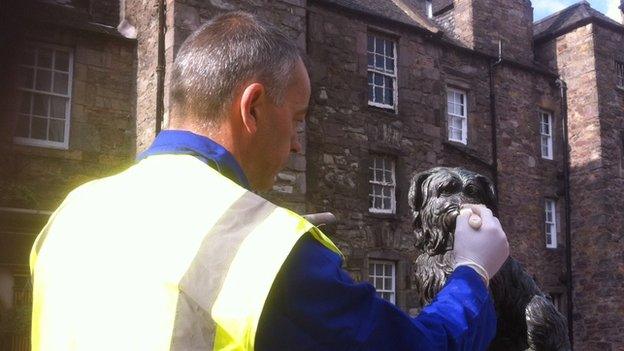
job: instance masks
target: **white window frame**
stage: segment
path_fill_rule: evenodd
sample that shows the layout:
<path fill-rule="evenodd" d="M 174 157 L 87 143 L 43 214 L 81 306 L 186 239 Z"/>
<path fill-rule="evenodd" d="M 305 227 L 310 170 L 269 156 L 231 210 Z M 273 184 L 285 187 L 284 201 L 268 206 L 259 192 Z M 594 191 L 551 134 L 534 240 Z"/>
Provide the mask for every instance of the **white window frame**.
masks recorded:
<path fill-rule="evenodd" d="M 368 105 L 386 109 L 397 110 L 398 99 L 397 70 L 397 40 L 395 40 L 383 35 L 374 33 L 367 33 L 367 62 L 370 62 L 372 55 L 373 64 L 367 64 L 367 75 L 368 79 L 367 88 L 367 95 Z M 385 95 L 385 78 L 390 78 L 392 81 L 392 96 L 393 100 L 391 105 L 374 101 L 375 92 L 375 87 L 380 87 Z M 375 56 L 381 56 L 384 62 L 383 69 L 381 69 L 375 66 Z M 384 53 L 380 54 L 376 53 L 377 41 L 382 40 L 384 47 Z M 389 56 L 386 50 L 386 42 L 391 42 L 393 45 L 392 56 Z M 375 85 L 374 81 L 375 75 L 380 75 L 383 80 L 382 86 Z M 393 69 L 387 69 L 387 60 L 393 60 Z M 372 51 L 368 44 L 372 38 L 373 45 Z M 370 92 L 371 86 L 373 90 L 373 100 L 371 100 Z"/>
<path fill-rule="evenodd" d="M 371 164 L 369 167 L 370 172 L 369 177 L 370 190 L 369 195 L 369 201 L 370 205 L 369 210 L 372 213 L 381 213 L 394 214 L 396 211 L 396 173 L 395 162 L 391 157 L 376 155 L 378 156 L 373 156 Z M 387 208 L 384 205 L 384 200 L 389 198 L 391 207 Z M 375 193 L 375 187 L 380 187 L 381 190 L 381 194 Z M 389 189 L 390 196 L 384 195 L 384 189 Z M 381 179 L 378 179 L 377 175 L 377 171 L 381 171 Z M 376 199 L 381 205 L 376 207 L 375 205 Z M 387 179 L 387 173 L 390 173 L 390 179 Z"/>
<path fill-rule="evenodd" d="M 468 123 L 467 125 L 468 118 L 467 114 L 468 108 L 467 95 L 466 91 L 450 87 L 447 87 L 447 128 L 448 140 L 461 143 L 467 145 Z M 451 122 L 452 119 L 461 119 L 461 138 L 455 138 L 452 132 L 455 128 Z M 463 105 L 461 102 L 454 99 L 458 95 L 463 96 Z M 459 115 L 455 110 L 450 108 L 451 106 L 455 107 L 457 104 L 460 108 Z"/>
<path fill-rule="evenodd" d="M 368 266 L 368 271 L 369 281 L 375 288 L 379 297 L 388 301 L 396 305 L 396 264 L 394 261 L 374 259 L 369 259 Z M 390 275 L 385 274 L 387 267 L 391 267 Z M 390 279 L 390 287 L 387 286 L 388 279 Z M 381 266 L 381 272 L 377 271 Z"/>
<path fill-rule="evenodd" d="M 620 88 L 624 89 L 624 61 L 620 61 L 616 60 L 615 63 L 616 78 L 617 80 L 616 85 Z"/>
<path fill-rule="evenodd" d="M 553 120 L 552 115 L 549 111 L 539 110 L 540 136 L 540 145 L 541 155 L 543 159 L 553 160 L 554 151 L 553 148 Z M 545 148 L 547 152 L 545 154 Z"/>
<path fill-rule="evenodd" d="M 74 59 L 73 50 L 67 47 L 37 42 L 30 42 L 26 44 L 37 51 L 42 48 L 68 53 L 68 72 L 55 70 L 55 63 L 56 53 L 53 54 L 51 68 L 44 69 L 52 72 L 51 77 L 50 86 L 54 88 L 54 73 L 68 74 L 67 94 L 61 94 L 49 91 L 45 91 L 37 90 L 35 86 L 29 88 L 19 87 L 19 90 L 31 94 L 24 94 L 23 98 L 32 94 L 43 94 L 41 95 L 60 97 L 66 99 L 63 141 L 56 141 L 46 140 L 29 137 L 14 137 L 14 142 L 17 144 L 66 150 L 69 146 L 71 115 L 73 76 L 73 67 Z M 36 85 L 37 63 L 33 66 L 24 64 L 20 62 L 20 68 L 27 68 L 33 70 L 33 85 Z M 55 119 L 50 117 L 51 100 L 48 100 L 48 128 L 45 134 L 49 134 L 49 119 Z M 29 128 L 29 134 L 31 133 L 32 123 L 32 101 L 31 103 L 29 119 L 30 121 Z M 23 118 L 21 110 L 16 118 Z"/>
<path fill-rule="evenodd" d="M 433 7 L 432 0 L 427 0 L 425 1 L 426 13 L 428 18 L 433 18 Z"/>
<path fill-rule="evenodd" d="M 556 201 L 552 199 L 545 199 L 545 233 L 546 247 L 553 249 L 557 248 L 557 220 Z M 550 237 L 550 244 L 548 241 Z"/>

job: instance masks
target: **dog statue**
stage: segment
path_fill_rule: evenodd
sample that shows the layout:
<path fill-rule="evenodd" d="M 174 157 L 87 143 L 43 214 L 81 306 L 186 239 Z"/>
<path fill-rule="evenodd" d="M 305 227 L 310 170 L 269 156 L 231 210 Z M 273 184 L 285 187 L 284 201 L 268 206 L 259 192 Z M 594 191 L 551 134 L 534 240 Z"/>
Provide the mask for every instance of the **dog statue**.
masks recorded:
<path fill-rule="evenodd" d="M 455 223 L 461 205 L 466 203 L 483 204 L 491 209 L 495 209 L 496 197 L 492 182 L 484 176 L 461 168 L 451 168 L 439 167 L 417 174 L 412 178 L 409 193 L 409 203 L 412 211 L 417 247 L 422 253 L 415 261 L 415 284 L 421 308 L 428 304 L 442 288 L 453 269 L 453 246 Z M 492 294 L 497 314 L 497 334 L 490 346 L 489 351 L 522 351 L 528 349 L 535 351 L 560 351 L 571 350 L 564 318 L 517 261 L 510 257 L 490 282 L 490 290 Z"/>

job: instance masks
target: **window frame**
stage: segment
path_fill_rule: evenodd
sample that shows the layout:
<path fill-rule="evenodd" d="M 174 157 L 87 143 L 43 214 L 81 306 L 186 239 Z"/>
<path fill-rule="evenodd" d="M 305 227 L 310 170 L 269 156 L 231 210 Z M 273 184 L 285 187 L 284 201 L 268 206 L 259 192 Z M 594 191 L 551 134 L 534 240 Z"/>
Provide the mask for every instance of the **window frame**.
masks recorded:
<path fill-rule="evenodd" d="M 446 90 L 447 100 L 446 98 L 447 132 L 447 139 L 452 142 L 457 142 L 462 144 L 467 145 L 468 137 L 468 103 L 467 99 L 468 95 L 467 91 L 452 87 L 448 86 Z M 458 115 L 449 111 L 449 103 L 457 104 L 455 101 L 449 101 L 451 94 L 458 94 L 463 95 L 463 115 Z M 462 139 L 457 139 L 453 138 L 451 131 L 452 126 L 451 123 L 451 117 L 461 119 L 462 125 Z"/>
<path fill-rule="evenodd" d="M 379 297 L 396 305 L 397 297 L 397 264 L 395 261 L 379 259 L 368 259 L 368 280 L 370 284 L 374 287 Z M 391 275 L 389 276 L 385 275 L 385 266 L 391 266 L 392 268 Z M 391 289 L 385 289 L 385 280 L 389 278 L 391 279 Z M 382 283 L 382 287 L 379 289 L 376 283 L 377 279 L 375 278 L 381 278 Z M 381 275 L 377 275 L 377 266 L 380 265 L 383 267 Z M 385 293 L 390 294 L 390 299 L 386 299 L 383 295 Z M 373 265 L 373 271 L 371 275 L 371 265 Z"/>
<path fill-rule="evenodd" d="M 29 93 L 21 95 L 23 98 L 32 94 L 39 94 L 49 96 L 60 97 L 66 99 L 63 141 L 55 141 L 32 138 L 33 137 L 13 136 L 14 143 L 22 145 L 67 150 L 69 146 L 71 118 L 71 112 L 73 93 L 74 50 L 69 47 L 32 41 L 27 43 L 27 47 L 31 47 L 37 50 L 43 48 L 55 51 L 50 68 L 42 68 L 51 72 L 51 76 L 50 85 L 52 90 L 54 86 L 54 73 L 59 72 L 68 75 L 67 94 L 61 94 L 48 91 L 37 90 L 36 87 L 30 88 L 18 87 L 18 91 Z M 68 71 L 59 71 L 54 68 L 57 50 L 68 54 Z M 39 68 L 36 63 L 32 66 L 19 62 L 18 67 L 32 69 L 33 71 L 33 85 L 36 85 L 37 72 Z M 49 120 L 59 118 L 51 118 L 50 115 L 51 102 L 48 102 L 48 116 L 45 117 L 48 121 L 48 128 L 45 133 L 48 137 L 49 129 Z M 29 135 L 32 134 L 32 102 L 31 102 L 29 118 Z M 19 110 L 17 118 L 24 118 Z"/>
<path fill-rule="evenodd" d="M 432 17 L 433 19 L 433 1 L 431 0 L 425 0 L 425 8 L 427 17 L 431 19 Z"/>
<path fill-rule="evenodd" d="M 545 232 L 546 248 L 553 249 L 557 249 L 557 211 L 556 200 L 548 198 L 546 198 L 544 208 L 544 228 Z M 551 212 L 551 221 L 548 220 L 548 213 Z M 552 227 L 552 231 L 550 234 L 548 230 L 550 224 Z M 549 235 L 551 240 L 550 245 L 548 242 Z"/>
<path fill-rule="evenodd" d="M 624 89 L 624 61 L 616 60 L 614 60 L 615 64 L 614 63 L 615 68 L 616 84 L 617 88 Z"/>
<path fill-rule="evenodd" d="M 396 162 L 393 157 L 384 155 L 373 155 L 368 169 L 370 173 L 368 178 L 369 186 L 369 192 L 368 196 L 369 204 L 369 212 L 379 214 L 396 214 Z M 383 196 L 383 189 L 390 188 L 390 209 L 374 207 L 374 198 L 381 198 L 381 205 L 383 208 L 384 199 L 388 197 Z M 376 185 L 381 186 L 381 192 L 380 196 L 374 193 L 374 186 Z M 389 170 L 392 178 L 390 183 L 385 178 L 386 170 Z M 382 170 L 382 180 L 376 179 L 376 170 Z M 383 162 L 381 168 L 377 168 L 377 160 L 381 160 Z M 388 160 L 391 164 L 389 169 L 385 167 Z"/>
<path fill-rule="evenodd" d="M 374 32 L 367 32 L 367 47 L 366 51 L 367 59 L 367 103 L 368 105 L 397 112 L 398 108 L 398 59 L 397 54 L 398 40 L 382 33 Z M 392 79 L 392 86 L 393 104 L 391 105 L 370 100 L 369 91 L 371 83 L 368 82 L 368 76 L 372 73 L 373 75 L 373 96 L 375 84 L 374 81 L 374 75 L 378 74 L 385 78 L 388 77 Z M 378 38 L 384 41 L 384 48 L 387 40 L 393 43 L 393 57 L 386 56 L 385 49 L 383 54 L 384 60 L 384 69 L 382 70 L 375 67 L 374 62 L 372 66 L 368 65 L 369 55 L 380 55 L 375 52 L 376 40 Z M 394 63 L 393 72 L 389 72 L 385 67 L 387 67 L 386 60 L 387 58 L 393 59 Z M 369 51 L 368 44 L 370 36 L 373 38 L 373 51 Z"/>
<path fill-rule="evenodd" d="M 553 140 L 554 136 L 553 129 L 554 131 L 553 124 L 554 121 L 552 112 L 540 109 L 538 113 L 539 118 L 540 132 L 540 151 L 542 159 L 550 160 L 554 160 L 554 149 Z M 547 116 L 549 130 L 547 135 L 544 133 L 543 124 L 544 126 L 543 119 L 544 116 Z M 548 138 L 546 146 L 550 154 L 544 155 L 544 137 Z"/>

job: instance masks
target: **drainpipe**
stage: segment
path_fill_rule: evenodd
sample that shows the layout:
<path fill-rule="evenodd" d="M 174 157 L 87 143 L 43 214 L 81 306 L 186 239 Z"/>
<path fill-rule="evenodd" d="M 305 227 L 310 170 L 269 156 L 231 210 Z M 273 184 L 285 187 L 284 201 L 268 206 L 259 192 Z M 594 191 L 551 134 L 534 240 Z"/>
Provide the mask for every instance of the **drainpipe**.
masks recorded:
<path fill-rule="evenodd" d="M 490 101 L 491 129 L 492 149 L 492 165 L 493 181 L 497 196 L 494 213 L 497 214 L 498 206 L 498 164 L 497 131 L 496 98 L 494 91 L 495 87 L 494 80 L 494 68 L 503 62 L 502 53 L 502 41 L 499 40 L 499 51 L 497 60 L 489 65 L 488 70 L 489 75 L 490 95 L 489 97 Z"/>
<path fill-rule="evenodd" d="M 569 144 L 567 104 L 567 85 L 561 77 L 555 81 L 560 90 L 561 106 L 561 111 L 563 122 L 563 141 L 564 163 L 564 186 L 565 208 L 565 234 L 566 246 L 565 250 L 566 262 L 567 314 L 568 330 L 571 348 L 573 349 L 573 302 L 572 259 L 571 236 L 571 222 L 570 179 L 570 165 Z"/>
<path fill-rule="evenodd" d="M 155 135 L 158 135 L 162 127 L 164 108 L 164 85 L 165 63 L 165 42 L 165 25 L 164 0 L 158 0 L 158 37 L 156 78 L 157 82 L 156 101 L 156 114 Z"/>

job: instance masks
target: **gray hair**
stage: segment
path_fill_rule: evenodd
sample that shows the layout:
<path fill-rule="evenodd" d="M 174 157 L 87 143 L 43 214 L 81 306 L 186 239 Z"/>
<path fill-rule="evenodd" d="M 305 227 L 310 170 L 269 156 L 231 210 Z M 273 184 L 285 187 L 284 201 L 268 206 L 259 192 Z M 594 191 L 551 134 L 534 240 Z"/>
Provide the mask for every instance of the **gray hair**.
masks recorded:
<path fill-rule="evenodd" d="M 281 104 L 285 92 L 297 63 L 301 56 L 295 43 L 276 27 L 248 13 L 237 11 L 217 16 L 206 23 L 188 37 L 181 47 L 173 65 L 171 84 L 172 107 L 178 108 L 178 112 L 186 115 L 190 113 L 200 117 L 209 117 L 202 122 L 213 125 L 224 118 L 227 107 L 231 104 L 237 89 L 243 83 L 251 79 L 256 79 L 265 85 L 268 95 L 277 105 Z"/>

